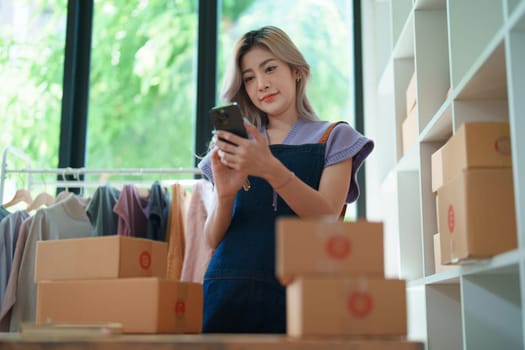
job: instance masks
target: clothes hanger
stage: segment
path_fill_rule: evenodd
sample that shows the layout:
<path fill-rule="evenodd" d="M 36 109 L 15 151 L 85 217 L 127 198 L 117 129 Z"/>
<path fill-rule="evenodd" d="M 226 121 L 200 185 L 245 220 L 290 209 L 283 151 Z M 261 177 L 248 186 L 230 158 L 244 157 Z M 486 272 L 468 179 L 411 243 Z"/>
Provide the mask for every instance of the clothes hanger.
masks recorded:
<path fill-rule="evenodd" d="M 134 186 L 136 189 L 138 193 L 141 198 L 148 199 L 150 195 L 150 188 L 145 187 L 143 186 L 144 180 L 143 182 L 144 176 L 142 170 L 140 170 L 140 176 L 139 180 L 135 182 Z"/>
<path fill-rule="evenodd" d="M 40 192 L 35 198 L 27 208 L 28 213 L 30 211 L 35 210 L 45 205 L 46 207 L 51 205 L 55 203 L 55 199 L 53 196 L 46 192 Z"/>
<path fill-rule="evenodd" d="M 70 192 L 69 192 L 67 188 L 66 189 L 66 190 L 60 192 L 56 197 L 54 201 L 54 204 L 58 203 L 68 198 L 70 198 L 68 197 L 74 194 Z"/>
<path fill-rule="evenodd" d="M 69 191 L 68 183 L 66 177 L 66 169 L 64 169 L 61 175 L 61 181 L 65 184 L 64 189 L 60 192 L 58 194 L 55 199 L 54 204 L 61 202 L 65 200 L 74 194 L 74 193 Z"/>
<path fill-rule="evenodd" d="M 25 202 L 28 206 L 33 202 L 31 194 L 28 190 L 24 189 L 20 189 L 18 190 L 17 190 L 13 198 L 9 201 L 7 203 L 3 204 L 4 208 L 7 208 L 21 202 Z"/>
<path fill-rule="evenodd" d="M 55 202 L 55 198 L 47 192 L 47 187 L 44 179 L 43 184 L 44 182 L 44 191 L 38 194 L 28 207 L 25 209 L 29 212 L 33 210 L 35 210 L 45 205 L 46 207 L 49 206 Z"/>

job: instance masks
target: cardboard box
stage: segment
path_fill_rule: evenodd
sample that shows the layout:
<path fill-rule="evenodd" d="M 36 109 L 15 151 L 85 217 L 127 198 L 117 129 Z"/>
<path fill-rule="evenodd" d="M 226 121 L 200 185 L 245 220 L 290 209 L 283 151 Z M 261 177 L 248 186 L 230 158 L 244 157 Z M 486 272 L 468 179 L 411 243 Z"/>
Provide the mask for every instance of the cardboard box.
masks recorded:
<path fill-rule="evenodd" d="M 167 243 L 147 239 L 113 235 L 115 236 L 106 236 L 42 241 L 38 241 L 36 247 L 35 270 L 35 282 L 46 280 L 91 279 L 137 277 L 166 277 L 167 259 Z"/>
<path fill-rule="evenodd" d="M 415 71 L 412 75 L 406 90 L 406 109 L 407 115 L 415 108 L 416 104 L 416 95 L 417 91 L 416 86 L 416 76 Z"/>
<path fill-rule="evenodd" d="M 37 294 L 36 323 L 43 324 L 49 321 L 55 323 L 79 325 L 109 323 L 122 323 L 124 333 L 200 333 L 202 325 L 203 297 L 201 284 L 149 277 L 151 278 L 133 278 L 90 280 L 42 281 L 38 283 Z"/>
<path fill-rule="evenodd" d="M 384 277 L 383 241 L 383 227 L 382 223 L 359 220 L 355 222 L 345 222 L 337 220 L 323 220 L 291 218 L 279 218 L 276 223 L 276 273 L 279 278 L 286 279 L 294 276 L 339 275 L 364 275 Z"/>
<path fill-rule="evenodd" d="M 434 257 L 435 269 L 435 273 L 438 273 L 453 269 L 457 267 L 458 266 L 452 265 L 443 265 L 442 263 L 441 254 L 440 235 L 441 234 L 437 233 L 433 235 L 434 251 Z"/>
<path fill-rule="evenodd" d="M 438 191 L 437 199 L 438 211 L 438 231 L 440 232 L 441 260 L 443 264 L 457 263 L 474 259 L 481 259 L 488 258 L 500 253 L 516 249 L 517 245 L 517 237 L 513 186 L 512 169 L 508 168 L 467 169 L 450 182 L 441 187 Z"/>
<path fill-rule="evenodd" d="M 462 170 L 476 168 L 507 167 L 512 167 L 509 124 L 502 122 L 478 122 L 474 123 L 465 123 L 461 125 L 442 148 L 443 176 L 443 183 L 445 184 L 460 174 Z"/>
<path fill-rule="evenodd" d="M 408 114 L 406 119 L 403 121 L 402 128 L 403 153 L 407 152 L 411 146 L 417 142 L 419 136 L 418 123 L 418 114 L 417 107 L 414 107 Z"/>
<path fill-rule="evenodd" d="M 405 336 L 407 332 L 406 284 L 404 280 L 384 279 L 349 278 L 299 278 L 287 287 L 287 332 L 289 336 L 297 337 L 306 336 L 341 336 L 345 335 L 360 336 Z"/>
<path fill-rule="evenodd" d="M 432 193 L 436 193 L 439 188 L 443 185 L 443 169 L 444 169 L 442 157 L 442 148 L 440 148 L 431 155 L 431 181 Z"/>

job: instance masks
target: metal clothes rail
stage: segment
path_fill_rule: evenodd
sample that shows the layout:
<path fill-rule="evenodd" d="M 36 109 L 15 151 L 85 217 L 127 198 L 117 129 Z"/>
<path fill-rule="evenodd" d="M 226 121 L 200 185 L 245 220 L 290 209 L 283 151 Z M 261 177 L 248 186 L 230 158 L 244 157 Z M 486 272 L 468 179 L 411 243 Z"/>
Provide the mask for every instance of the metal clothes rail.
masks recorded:
<path fill-rule="evenodd" d="M 169 174 L 173 175 L 178 174 L 199 175 L 203 173 L 197 168 L 124 168 L 110 169 L 102 168 L 98 169 L 92 168 L 41 168 L 43 169 L 32 168 L 32 161 L 29 156 L 19 149 L 9 146 L 3 150 L 0 174 L 0 201 L 3 200 L 5 182 L 9 174 L 28 174 L 27 184 L 27 188 L 30 192 L 35 183 L 34 178 L 34 174 L 55 174 L 62 177 L 64 181 L 58 181 L 51 183 L 46 181 L 45 185 L 53 185 L 67 187 L 84 187 L 103 184 L 99 181 L 71 180 L 66 180 L 66 176 L 71 176 L 75 179 L 80 179 L 80 175 L 91 174 L 116 175 L 124 175 L 139 176 L 151 174 L 164 175 Z M 26 168 L 20 169 L 11 169 L 8 165 L 8 159 L 10 154 L 14 155 L 26 162 Z M 106 181 L 103 183 L 108 183 L 113 181 Z"/>

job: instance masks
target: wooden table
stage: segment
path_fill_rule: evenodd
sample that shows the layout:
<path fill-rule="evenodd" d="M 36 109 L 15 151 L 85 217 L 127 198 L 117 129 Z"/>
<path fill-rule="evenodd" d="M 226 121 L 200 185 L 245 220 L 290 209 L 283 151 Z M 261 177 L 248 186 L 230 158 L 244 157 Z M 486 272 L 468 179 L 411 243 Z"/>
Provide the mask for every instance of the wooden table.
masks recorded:
<path fill-rule="evenodd" d="M 397 338 L 358 338 L 332 337 L 295 339 L 284 335 L 213 335 L 209 334 L 183 335 L 125 335 L 127 334 L 86 336 L 70 335 L 34 335 L 28 336 L 17 333 L 0 333 L 0 350 L 38 350 L 42 349 L 75 350 L 127 350 L 144 349 L 169 350 L 289 350 L 424 350 L 423 343 Z"/>

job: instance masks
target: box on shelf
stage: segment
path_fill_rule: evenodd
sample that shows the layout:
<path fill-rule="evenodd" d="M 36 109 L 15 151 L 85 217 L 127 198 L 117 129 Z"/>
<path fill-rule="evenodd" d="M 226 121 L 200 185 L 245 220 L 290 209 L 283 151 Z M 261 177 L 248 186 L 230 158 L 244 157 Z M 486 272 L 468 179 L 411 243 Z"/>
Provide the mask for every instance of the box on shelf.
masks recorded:
<path fill-rule="evenodd" d="M 412 75 L 406 90 L 406 111 L 407 115 L 415 108 L 416 104 L 416 95 L 417 91 L 416 86 L 416 76 L 415 71 Z"/>
<path fill-rule="evenodd" d="M 442 148 L 440 148 L 431 155 L 431 183 L 432 193 L 436 193 L 439 188 L 443 185 L 443 169 L 442 152 Z"/>
<path fill-rule="evenodd" d="M 454 265 L 446 265 L 442 264 L 441 253 L 440 239 L 440 235 L 441 234 L 437 233 L 433 235 L 434 251 L 434 255 L 435 273 L 439 273 L 442 272 L 456 268 L 456 266 Z"/>
<path fill-rule="evenodd" d="M 437 196 L 438 224 L 438 230 L 440 234 L 441 254 L 441 260 L 443 264 L 448 264 L 477 259 L 487 258 L 506 251 L 517 249 L 517 240 L 512 170 L 508 168 L 467 169 L 450 182 L 439 188 Z"/>
<path fill-rule="evenodd" d="M 406 153 L 412 145 L 416 143 L 419 136 L 418 123 L 418 111 L 416 105 L 408 114 L 405 120 L 403 121 L 402 126 L 403 153 Z"/>
<path fill-rule="evenodd" d="M 446 143 L 442 148 L 443 178 L 444 185 L 460 174 L 461 170 L 476 168 L 507 167 L 512 167 L 510 136 L 509 124 L 504 122 L 473 122 L 462 124 Z"/>
<path fill-rule="evenodd" d="M 35 270 L 35 282 L 46 280 L 89 279 L 137 277 L 166 277 L 167 257 L 167 243 L 147 239 L 114 235 L 106 236 L 42 241 L 38 241 L 36 247 Z"/>
<path fill-rule="evenodd" d="M 406 285 L 405 280 L 365 278 L 300 278 L 293 281 L 287 288 L 287 332 L 289 336 L 297 337 L 308 336 L 405 336 L 407 332 Z"/>
<path fill-rule="evenodd" d="M 278 277 L 285 279 L 294 276 L 302 276 L 323 274 L 336 275 L 355 275 L 384 276 L 383 239 L 383 224 L 378 222 L 371 222 L 363 220 L 352 222 L 346 222 L 338 220 L 329 220 L 303 219 L 287 217 L 278 219 L 276 223 L 276 273 Z"/>
<path fill-rule="evenodd" d="M 144 278 L 130 278 L 87 280 L 42 281 L 38 283 L 37 294 L 36 324 L 44 324 L 50 321 L 54 323 L 78 325 L 89 324 L 118 323 L 122 324 L 124 333 L 201 333 L 203 304 L 202 285 L 197 283 L 183 282 L 152 277 Z"/>

